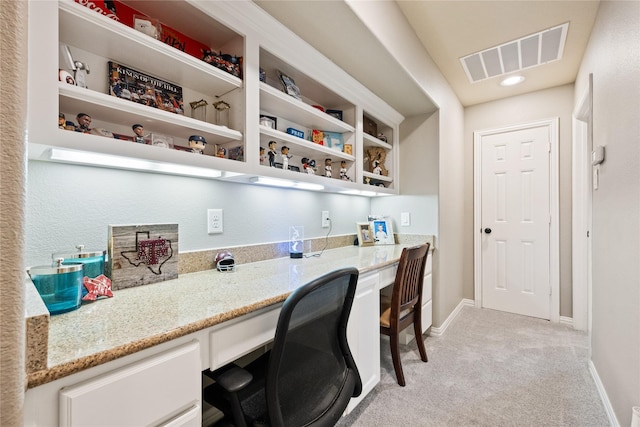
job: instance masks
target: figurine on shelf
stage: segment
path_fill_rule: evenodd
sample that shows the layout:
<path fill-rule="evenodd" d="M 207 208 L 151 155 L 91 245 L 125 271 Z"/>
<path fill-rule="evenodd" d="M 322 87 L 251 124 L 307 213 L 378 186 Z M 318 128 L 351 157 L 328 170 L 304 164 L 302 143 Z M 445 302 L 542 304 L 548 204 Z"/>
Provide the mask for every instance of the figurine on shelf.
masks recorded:
<path fill-rule="evenodd" d="M 216 157 L 222 158 L 226 158 L 226 149 L 222 147 L 218 147 L 216 154 Z"/>
<path fill-rule="evenodd" d="M 275 167 L 275 159 L 277 154 L 276 151 L 276 141 L 269 141 L 268 145 L 269 149 L 268 155 L 269 157 L 269 166 L 271 167 Z"/>
<path fill-rule="evenodd" d="M 388 142 L 387 139 L 387 138 L 381 131 L 379 134 L 378 132 L 377 138 L 380 140 L 384 142 Z"/>
<path fill-rule="evenodd" d="M 59 113 L 59 119 L 58 124 L 60 129 L 65 129 L 66 121 L 66 119 L 64 113 Z"/>
<path fill-rule="evenodd" d="M 340 179 L 346 181 L 351 181 L 351 180 L 347 175 L 346 161 L 344 160 L 341 161 L 340 175 Z"/>
<path fill-rule="evenodd" d="M 264 147 L 260 147 L 259 154 L 259 158 L 261 166 L 262 165 L 264 164 L 265 156 L 265 149 Z"/>
<path fill-rule="evenodd" d="M 372 173 L 377 175 L 381 175 L 382 173 L 382 169 L 380 166 L 380 161 L 378 160 L 374 160 L 373 164 L 373 168 Z"/>
<path fill-rule="evenodd" d="M 331 178 L 332 176 L 332 162 L 331 158 L 327 158 L 326 160 L 325 158 L 325 176 Z"/>
<path fill-rule="evenodd" d="M 212 104 L 216 111 L 216 115 L 215 124 L 220 126 L 229 127 L 229 111 L 231 107 L 230 104 L 222 100 Z"/>
<path fill-rule="evenodd" d="M 78 123 L 78 128 L 77 126 L 76 131 L 84 133 L 90 133 L 91 131 L 90 125 L 92 120 L 91 116 L 85 113 L 79 113 L 76 118 Z"/>
<path fill-rule="evenodd" d="M 134 142 L 138 143 L 145 144 L 144 135 L 144 127 L 140 124 L 134 124 L 133 126 L 132 124 L 132 129 L 135 135 L 134 138 Z"/>
<path fill-rule="evenodd" d="M 289 170 L 288 162 L 289 164 L 289 159 L 293 156 L 289 154 L 289 147 L 285 146 L 284 145 L 281 149 L 282 164 L 282 168 L 285 170 Z"/>
<path fill-rule="evenodd" d="M 315 168 L 316 164 L 315 160 L 311 160 L 305 157 L 304 156 L 301 160 L 304 170 L 307 174 L 315 175 Z"/>
<path fill-rule="evenodd" d="M 385 161 L 387 154 L 386 150 L 381 147 L 370 147 L 365 150 L 365 166 L 367 166 L 367 170 L 375 174 L 386 176 L 388 176 L 388 171 L 385 166 Z"/>
<path fill-rule="evenodd" d="M 189 137 L 189 145 L 191 153 L 204 154 L 205 144 L 206 146 L 206 141 L 204 137 L 197 135 L 193 135 Z"/>

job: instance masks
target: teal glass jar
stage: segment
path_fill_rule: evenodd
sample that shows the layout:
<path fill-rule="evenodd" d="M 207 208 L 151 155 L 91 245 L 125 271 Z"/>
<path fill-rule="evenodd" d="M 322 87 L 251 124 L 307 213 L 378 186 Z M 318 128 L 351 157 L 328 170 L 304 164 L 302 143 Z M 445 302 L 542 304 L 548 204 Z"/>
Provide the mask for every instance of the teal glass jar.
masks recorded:
<path fill-rule="evenodd" d="M 62 264 L 63 259 L 58 259 L 54 266 L 48 265 L 38 266 L 29 268 L 27 271 L 37 290 L 51 315 L 55 315 L 72 311 L 80 307 L 82 294 L 84 273 L 83 264 L 79 263 L 67 264 Z"/>
<path fill-rule="evenodd" d="M 63 265 L 78 263 L 84 264 L 84 275 L 92 279 L 104 274 L 104 270 L 106 257 L 106 251 L 88 251 L 84 250 L 84 245 L 77 245 L 76 247 L 77 251 L 57 252 L 52 255 L 52 259 L 55 260 L 61 258 L 63 259 Z M 82 288 L 82 297 L 88 293 L 84 285 Z"/>

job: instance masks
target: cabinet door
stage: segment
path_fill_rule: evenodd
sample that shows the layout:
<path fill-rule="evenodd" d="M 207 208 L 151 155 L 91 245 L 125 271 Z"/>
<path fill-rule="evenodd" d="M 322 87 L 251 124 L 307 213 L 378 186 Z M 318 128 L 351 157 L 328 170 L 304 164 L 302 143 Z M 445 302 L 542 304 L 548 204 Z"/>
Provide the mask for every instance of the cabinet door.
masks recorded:
<path fill-rule="evenodd" d="M 346 412 L 348 413 L 373 389 L 380 379 L 380 351 L 379 328 L 379 306 L 378 273 L 359 277 L 356 294 L 349 320 L 347 332 L 348 341 L 362 380 L 363 388 L 361 395 L 351 400 Z"/>
<path fill-rule="evenodd" d="M 201 374 L 200 347 L 198 341 L 184 345 L 74 386 L 62 388 L 60 392 L 60 426 L 114 426 L 137 425 L 201 425 Z"/>

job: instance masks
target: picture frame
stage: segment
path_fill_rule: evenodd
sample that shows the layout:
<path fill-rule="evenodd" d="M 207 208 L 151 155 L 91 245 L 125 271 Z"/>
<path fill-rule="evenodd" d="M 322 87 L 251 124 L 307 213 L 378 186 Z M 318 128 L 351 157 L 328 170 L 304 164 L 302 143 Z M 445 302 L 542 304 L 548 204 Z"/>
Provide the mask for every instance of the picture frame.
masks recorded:
<path fill-rule="evenodd" d="M 392 223 L 390 219 L 385 217 L 386 218 L 373 219 L 370 223 L 370 228 L 373 238 L 375 245 L 391 245 L 395 244 L 395 241 Z"/>
<path fill-rule="evenodd" d="M 370 246 L 374 245 L 374 240 L 372 232 L 371 234 L 370 222 L 356 222 L 357 231 L 358 245 L 361 246 Z"/>
<path fill-rule="evenodd" d="M 299 100 L 302 100 L 300 91 L 294 80 L 289 76 L 285 74 L 278 70 L 278 72 L 283 88 L 284 92 L 293 97 Z"/>

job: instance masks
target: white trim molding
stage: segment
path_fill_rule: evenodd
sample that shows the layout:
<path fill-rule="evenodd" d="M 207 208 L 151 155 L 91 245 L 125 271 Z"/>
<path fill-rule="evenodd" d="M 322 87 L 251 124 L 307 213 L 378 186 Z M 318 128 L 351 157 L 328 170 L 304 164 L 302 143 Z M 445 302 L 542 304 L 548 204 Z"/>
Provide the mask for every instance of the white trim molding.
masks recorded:
<path fill-rule="evenodd" d="M 560 316 L 559 319 L 559 323 L 562 324 L 566 325 L 572 328 L 574 328 L 574 323 L 573 318 L 564 316 Z"/>
<path fill-rule="evenodd" d="M 594 381 L 595 385 L 604 407 L 606 413 L 609 419 L 610 425 L 612 427 L 621 427 L 618 421 L 614 411 L 603 384 L 592 361 L 590 359 L 588 362 L 588 369 Z"/>
<path fill-rule="evenodd" d="M 482 241 L 480 233 L 482 226 L 481 207 L 482 193 L 481 178 L 482 174 L 481 155 L 481 145 L 482 137 L 497 133 L 501 133 L 543 126 L 549 126 L 550 150 L 549 178 L 550 192 L 550 214 L 551 218 L 549 250 L 550 264 L 550 311 L 549 315 L 550 321 L 558 323 L 560 319 L 559 288 L 560 279 L 559 228 L 559 117 L 547 119 L 497 128 L 477 131 L 474 132 L 474 260 L 474 289 L 475 307 L 482 308 Z"/>
<path fill-rule="evenodd" d="M 474 307 L 475 305 L 474 301 L 469 299 L 462 299 L 460 302 L 443 323 L 440 327 L 431 327 L 430 336 L 442 336 L 445 332 L 448 327 L 458 315 L 461 311 L 464 306 Z"/>

